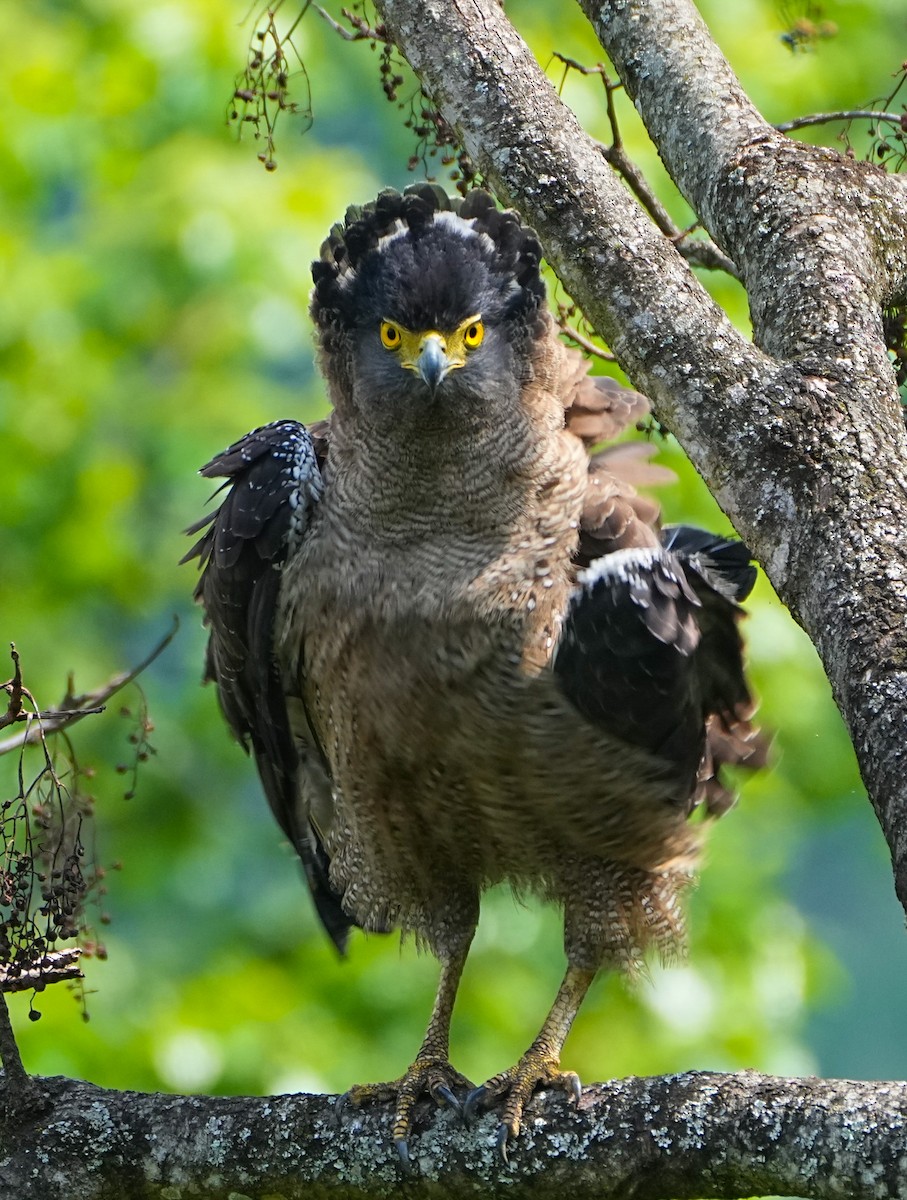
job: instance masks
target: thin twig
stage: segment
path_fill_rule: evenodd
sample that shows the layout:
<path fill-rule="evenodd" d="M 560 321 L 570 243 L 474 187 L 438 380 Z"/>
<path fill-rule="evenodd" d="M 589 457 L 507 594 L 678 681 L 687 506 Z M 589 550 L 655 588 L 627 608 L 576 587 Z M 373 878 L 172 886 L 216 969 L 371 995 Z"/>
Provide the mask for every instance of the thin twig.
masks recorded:
<path fill-rule="evenodd" d="M 0 729 L 24 719 L 23 697 L 26 693 L 22 681 L 20 659 L 14 643 L 10 643 L 10 652 L 14 667 L 13 678 L 2 686 L 10 696 L 6 713 L 0 715 Z"/>
<path fill-rule="evenodd" d="M 603 349 L 575 328 L 563 322 L 560 326 L 562 332 L 587 352 L 605 361 L 613 363 L 617 361 L 616 355 Z"/>
<path fill-rule="evenodd" d="M 606 68 L 601 62 L 589 67 L 576 60 L 557 51 L 553 51 L 552 56 L 564 64 L 564 69 L 558 89 L 558 96 L 562 95 L 563 88 L 570 70 L 574 70 L 583 75 L 588 76 L 594 74 L 606 75 Z"/>
<path fill-rule="evenodd" d="M 738 279 L 739 273 L 733 261 L 709 238 L 693 239 L 689 236 L 698 225 L 684 231 L 678 228 L 656 196 L 642 172 L 627 154 L 622 139 L 613 93 L 622 89 L 622 83 L 610 78 L 604 65 L 600 63 L 590 67 L 556 51 L 552 56 L 564 64 L 564 74 L 559 85 L 561 89 L 569 71 L 575 70 L 584 75 L 600 75 L 605 90 L 607 118 L 611 129 L 612 141 L 610 146 L 599 142 L 599 148 L 606 161 L 624 180 L 633 194 L 661 232 L 673 242 L 681 256 L 691 263 L 708 269 L 721 270 Z"/>
<path fill-rule="evenodd" d="M 692 265 L 712 270 L 721 270 L 736 279 L 741 278 L 736 265 L 709 237 L 695 238 L 689 235 L 700 226 L 696 225 L 684 231 L 674 240 L 679 254 Z"/>
<path fill-rule="evenodd" d="M 699 228 L 698 224 L 683 230 L 678 229 L 665 209 L 655 196 L 641 171 L 627 155 L 621 142 L 616 141 L 610 147 L 600 144 L 602 154 L 616 172 L 623 178 L 634 195 L 662 233 L 673 242 L 680 255 L 693 264 L 710 269 L 723 271 L 735 278 L 739 278 L 739 272 L 733 261 L 709 238 L 694 239 L 690 236 L 695 229 Z"/>
<path fill-rule="evenodd" d="M 884 122 L 897 126 L 901 129 L 907 131 L 907 113 L 900 114 L 881 111 L 865 110 L 852 110 L 812 114 L 786 122 L 776 124 L 772 127 L 779 132 L 785 133 L 804 127 L 838 121 L 848 121 L 862 119 Z"/>
<path fill-rule="evenodd" d="M 66 728 L 87 716 L 100 711 L 109 699 L 138 676 L 159 656 L 172 640 L 178 629 L 178 621 L 175 617 L 173 627 L 143 661 L 129 671 L 118 674 L 93 692 L 74 697 L 67 696 L 59 710 L 47 713 L 28 714 L 27 729 L 0 742 L 0 756 L 17 750 L 26 745 L 41 741 L 46 736 Z"/>
<path fill-rule="evenodd" d="M 346 9 L 342 10 L 343 15 L 354 24 L 354 29 L 348 29 L 335 20 L 325 9 L 314 3 L 315 9 L 337 34 L 347 41 L 367 40 L 386 44 L 390 41 L 382 26 L 373 28 L 355 14 Z"/>

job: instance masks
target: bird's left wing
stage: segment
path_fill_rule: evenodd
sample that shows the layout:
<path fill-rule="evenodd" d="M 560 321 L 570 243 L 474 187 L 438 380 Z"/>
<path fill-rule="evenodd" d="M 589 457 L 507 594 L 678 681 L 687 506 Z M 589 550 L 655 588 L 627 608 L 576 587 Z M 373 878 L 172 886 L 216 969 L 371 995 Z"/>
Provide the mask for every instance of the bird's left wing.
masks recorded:
<path fill-rule="evenodd" d="M 210 461 L 199 473 L 208 478 L 225 478 L 226 494 L 217 509 L 188 529 L 189 535 L 202 534 L 182 561 L 198 560 L 202 571 L 194 594 L 203 607 L 209 632 L 205 678 L 216 683 L 220 703 L 231 730 L 246 750 L 253 754 L 271 810 L 302 860 L 320 918 L 337 946 L 342 950 L 350 924 L 328 882 L 326 855 L 306 807 L 294 726 L 300 720 L 301 701 L 289 698 L 296 720 L 292 720 L 274 648 L 274 635 L 282 568 L 300 546 L 323 487 L 318 451 L 325 439 L 296 421 L 279 421 L 254 430 Z M 311 746 L 310 769 L 317 772 L 318 746 Z"/>

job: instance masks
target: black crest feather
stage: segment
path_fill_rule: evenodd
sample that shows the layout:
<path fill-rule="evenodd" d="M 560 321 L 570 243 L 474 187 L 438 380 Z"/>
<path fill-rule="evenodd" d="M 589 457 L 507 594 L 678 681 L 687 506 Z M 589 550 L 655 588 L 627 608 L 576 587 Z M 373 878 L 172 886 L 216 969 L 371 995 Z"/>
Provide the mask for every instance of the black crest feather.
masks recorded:
<path fill-rule="evenodd" d="M 545 298 L 545 287 L 540 272 L 542 249 L 535 231 L 523 224 L 517 212 L 497 209 L 491 194 L 476 188 L 464 198 L 450 197 L 438 186 L 420 182 L 401 192 L 386 188 L 373 201 L 347 209 L 343 224 L 335 224 L 321 248 L 320 258 L 311 266 L 315 287 L 312 302 L 312 315 L 320 328 L 355 324 L 364 314 L 364 310 L 351 304 L 344 283 L 353 273 L 368 272 L 369 256 L 377 250 L 380 240 L 398 231 L 407 233 L 413 244 L 432 234 L 439 214 L 454 213 L 485 238 L 476 241 L 487 271 L 516 285 L 516 292 L 508 301 L 507 316 L 535 313 Z"/>

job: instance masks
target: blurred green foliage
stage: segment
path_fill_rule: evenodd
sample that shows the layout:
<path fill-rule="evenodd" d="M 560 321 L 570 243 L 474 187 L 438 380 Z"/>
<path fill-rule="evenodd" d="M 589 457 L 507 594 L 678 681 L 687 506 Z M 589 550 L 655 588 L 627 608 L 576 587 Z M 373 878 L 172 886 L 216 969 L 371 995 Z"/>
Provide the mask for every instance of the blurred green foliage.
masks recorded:
<path fill-rule="evenodd" d="M 75 734 L 81 759 L 96 766 L 98 860 L 123 863 L 108 879 L 108 962 L 87 962 L 89 1023 L 62 986 L 36 998 L 44 1019 L 29 1023 L 25 998 L 11 1000 L 28 1068 L 118 1087 L 243 1092 L 330 1090 L 398 1074 L 417 1049 L 434 993 L 435 963 L 391 938 L 354 938 L 348 962 L 340 963 L 317 927 L 295 862 L 267 812 L 251 765 L 227 735 L 212 690 L 199 687 L 204 642 L 181 530 L 204 510 L 210 487 L 194 473 L 212 454 L 255 425 L 284 416 L 313 419 L 325 409 L 313 363 L 307 303 L 310 259 L 347 204 L 404 183 L 413 139 L 380 92 L 377 57 L 364 44 L 346 45 L 311 11 L 295 34 L 311 78 L 315 124 L 303 139 L 289 118 L 278 129 L 278 171 L 262 171 L 253 141 L 235 143 L 223 114 L 252 29 L 245 3 L 210 0 L 35 0 L 0 8 L 0 36 L 9 53 L 0 82 L 0 426 L 2 430 L 3 565 L 0 586 L 3 637 L 18 643 L 28 683 L 45 707 L 62 695 L 68 670 L 85 690 L 139 659 L 179 614 L 179 637 L 142 680 L 157 729 L 133 800 L 115 766 L 129 759 L 129 723 L 112 711 L 84 722 Z M 904 1076 L 905 951 L 884 849 L 816 655 L 763 580 L 747 628 L 765 726 L 776 732 L 774 769 L 746 782 L 740 807 L 715 828 L 700 886 L 691 898 L 692 966 L 661 969 L 633 989 L 610 977 L 598 983 L 569 1042 L 565 1062 L 588 1078 L 706 1067 Z M 754 99 L 771 121 L 864 102 L 887 91 L 907 30 L 901 0 L 827 4 L 839 35 L 802 54 L 784 45 L 785 14 L 769 2 L 704 0 L 699 6 Z M 477 1081 L 510 1064 L 534 1036 L 562 972 L 558 914 L 504 893 L 489 896 L 453 1023 L 453 1060 Z M 546 64 L 553 49 L 591 64 L 602 56 L 577 8 L 534 0 L 512 0 L 508 11 Z M 670 439 L 660 456 L 680 477 L 662 496 L 668 519 L 728 526 Z M 618 97 L 626 142 L 681 224 L 689 219 L 628 101 Z M 607 140 L 600 81 L 570 73 L 562 92 L 594 134 Z M 734 281 L 706 278 L 716 297 L 745 329 L 745 295 Z M 13 755 L 0 761 L 2 786 L 12 788 Z"/>

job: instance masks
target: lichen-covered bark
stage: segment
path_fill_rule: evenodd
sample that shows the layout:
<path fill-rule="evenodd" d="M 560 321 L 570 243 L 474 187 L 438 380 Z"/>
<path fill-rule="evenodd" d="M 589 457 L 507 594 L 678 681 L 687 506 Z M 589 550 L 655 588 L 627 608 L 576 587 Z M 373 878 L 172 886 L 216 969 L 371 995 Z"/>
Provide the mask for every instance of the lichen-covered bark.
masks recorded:
<path fill-rule="evenodd" d="M 659 1078 L 635 1078 L 587 1087 L 578 1108 L 557 1093 L 534 1100 L 509 1166 L 502 1163 L 495 1148 L 496 1119 L 491 1113 L 467 1129 L 453 1113 L 422 1112 L 428 1121 L 413 1137 L 413 1173 L 404 1177 L 389 1135 L 391 1112 L 385 1105 L 335 1121 L 330 1096 L 284 1096 L 263 1099 L 152 1095 L 107 1091 L 88 1084 L 58 1078 L 38 1081 L 45 1091 L 45 1105 L 21 1124 L 9 1119 L 0 1127 L 0 1195 L 18 1200 L 158 1200 L 306 1200 L 388 1196 L 404 1189 L 409 1197 L 531 1196 L 536 1200 L 679 1200 L 706 1195 L 717 1198 L 770 1193 L 827 1200 L 885 1200 L 905 1194 L 907 1175 L 907 1084 L 782 1079 L 747 1073 L 738 1076 L 698 1073 Z"/>
<path fill-rule="evenodd" d="M 551 86 L 495 0 L 377 0 L 389 29 L 482 170 L 505 200 L 517 206 L 538 229 L 550 259 L 570 291 L 605 337 L 637 387 L 646 392 L 762 563 L 779 593 L 816 644 L 854 741 L 863 776 L 892 853 L 897 893 L 907 908 L 907 436 L 882 333 L 882 304 L 904 297 L 907 274 L 907 186 L 877 168 L 786 139 L 771 129 L 753 107 L 689 0 L 582 0 L 582 4 L 675 180 L 715 240 L 738 266 L 751 301 L 753 344 L 731 326 L 673 247 L 641 211 Z"/>

